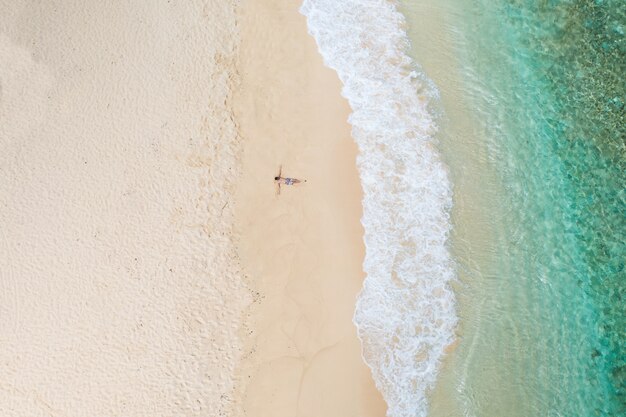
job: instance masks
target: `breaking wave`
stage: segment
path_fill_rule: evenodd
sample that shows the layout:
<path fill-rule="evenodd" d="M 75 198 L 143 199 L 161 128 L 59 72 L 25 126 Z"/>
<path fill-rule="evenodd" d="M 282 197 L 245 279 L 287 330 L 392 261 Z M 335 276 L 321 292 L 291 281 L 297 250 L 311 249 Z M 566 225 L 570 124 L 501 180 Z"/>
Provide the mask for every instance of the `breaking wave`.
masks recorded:
<path fill-rule="evenodd" d="M 366 277 L 357 302 L 354 320 L 362 346 L 363 357 L 371 369 L 376 385 L 388 404 L 388 415 L 394 417 L 419 417 L 427 415 L 427 393 L 435 384 L 438 367 L 446 349 L 453 341 L 456 322 L 454 299 L 449 283 L 454 277 L 453 265 L 446 244 L 451 225 L 449 216 L 452 200 L 451 186 L 445 168 L 432 142 L 437 126 L 429 106 L 437 97 L 437 91 L 406 54 L 409 44 L 404 28 L 404 18 L 392 0 L 304 0 L 300 12 L 306 16 L 309 31 L 316 41 L 327 66 L 335 70 L 343 84 L 342 94 L 349 102 L 353 111 L 349 118 L 353 137 L 359 148 L 357 162 L 364 194 L 362 220 L 366 250 L 364 265 Z"/>

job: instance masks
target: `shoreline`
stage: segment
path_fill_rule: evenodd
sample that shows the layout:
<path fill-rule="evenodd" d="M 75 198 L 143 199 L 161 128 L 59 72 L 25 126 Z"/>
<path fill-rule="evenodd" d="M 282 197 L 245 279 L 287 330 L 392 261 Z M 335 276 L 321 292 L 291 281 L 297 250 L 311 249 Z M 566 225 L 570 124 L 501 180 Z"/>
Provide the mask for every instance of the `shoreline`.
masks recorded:
<path fill-rule="evenodd" d="M 350 118 L 354 138 L 360 150 L 357 160 L 363 188 L 363 214 L 364 238 L 367 248 L 363 266 L 367 275 L 356 306 L 354 320 L 363 346 L 364 356 L 389 407 L 389 416 L 426 416 L 429 402 L 428 394 L 436 384 L 439 364 L 447 352 L 453 348 L 457 319 L 455 297 L 450 284 L 457 278 L 449 249 L 448 238 L 451 231 L 450 212 L 452 193 L 448 172 L 435 145 L 437 126 L 434 109 L 438 94 L 431 81 L 420 69 L 413 66 L 407 50 L 406 17 L 398 10 L 396 2 L 369 3 L 356 0 L 341 2 L 306 0 L 303 10 L 327 64 L 337 71 L 344 85 L 342 93 L 349 101 L 354 111 Z"/>
<path fill-rule="evenodd" d="M 340 94 L 341 85 L 335 72 L 324 66 L 314 40 L 307 32 L 306 21 L 292 1 L 245 2 L 239 9 L 241 41 L 239 63 L 240 83 L 234 94 L 235 113 L 243 143 L 242 174 L 237 191 L 235 214 L 239 253 L 254 299 L 243 333 L 248 340 L 238 376 L 237 412 L 252 416 L 284 417 L 321 415 L 343 417 L 350 415 L 381 417 L 385 415 L 386 406 L 361 355 L 361 349 L 352 320 L 357 295 L 363 282 L 362 260 L 364 256 L 363 231 L 360 223 L 362 194 L 356 166 L 356 146 L 351 137 L 347 117 L 351 110 Z M 272 178 L 282 163 L 284 175 L 307 179 L 308 183 L 284 188 L 280 196 L 276 196 Z"/>

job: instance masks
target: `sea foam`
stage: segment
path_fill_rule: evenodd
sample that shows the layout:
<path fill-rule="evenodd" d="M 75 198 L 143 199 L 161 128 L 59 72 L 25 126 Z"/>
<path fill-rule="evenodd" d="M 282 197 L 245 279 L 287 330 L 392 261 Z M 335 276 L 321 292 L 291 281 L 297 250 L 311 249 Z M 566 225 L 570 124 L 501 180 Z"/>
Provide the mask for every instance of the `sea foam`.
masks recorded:
<path fill-rule="evenodd" d="M 362 220 L 366 250 L 364 265 L 366 276 L 357 304 L 354 319 L 362 346 L 363 357 L 371 369 L 377 387 L 382 393 L 388 405 L 388 417 L 426 416 L 427 412 L 427 393 L 435 384 L 438 366 L 446 347 L 453 342 L 456 323 L 454 296 L 448 284 L 454 277 L 454 270 L 446 242 L 451 226 L 449 215 L 452 199 L 451 187 L 446 170 L 432 142 L 437 126 L 428 105 L 436 98 L 436 90 L 406 54 L 408 47 L 404 18 L 392 0 L 304 0 L 300 12 L 306 16 L 310 34 L 314 37 L 327 66 L 335 70 L 343 84 L 342 94 L 347 98 L 353 111 L 349 118 L 353 137 L 359 148 L 357 162 L 364 194 Z"/>

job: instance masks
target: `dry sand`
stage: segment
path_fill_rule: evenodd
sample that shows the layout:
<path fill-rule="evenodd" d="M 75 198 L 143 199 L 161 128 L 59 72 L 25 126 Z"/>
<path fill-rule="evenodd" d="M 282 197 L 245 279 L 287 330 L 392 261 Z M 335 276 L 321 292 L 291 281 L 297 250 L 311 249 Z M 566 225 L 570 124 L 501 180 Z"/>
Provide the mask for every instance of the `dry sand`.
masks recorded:
<path fill-rule="evenodd" d="M 356 297 L 364 277 L 361 266 L 364 254 L 361 224 L 361 192 L 355 163 L 356 147 L 351 138 L 347 118 L 350 111 L 348 104 L 340 95 L 340 83 L 334 71 L 324 67 L 313 38 L 307 34 L 305 18 L 298 13 L 299 1 L 287 0 L 245 0 L 240 10 L 241 45 L 239 67 L 241 83 L 234 96 L 235 112 L 243 142 L 242 179 L 237 191 L 236 229 L 240 237 L 239 251 L 250 285 L 257 293 L 248 317 L 246 334 L 250 337 L 240 372 L 240 414 L 252 417 L 383 417 L 386 407 L 360 354 L 360 346 L 352 320 Z M 307 179 L 307 183 L 284 188 L 278 197 L 272 180 L 282 163 L 284 175 Z"/>
<path fill-rule="evenodd" d="M 232 62 L 236 47 L 234 1 L 46 1 L 0 0 L 0 416 L 223 416 L 229 414 L 233 368 L 241 352 L 237 329 L 249 295 L 238 276 L 237 257 L 231 240 L 233 176 L 238 172 L 236 130 L 227 106 Z"/>

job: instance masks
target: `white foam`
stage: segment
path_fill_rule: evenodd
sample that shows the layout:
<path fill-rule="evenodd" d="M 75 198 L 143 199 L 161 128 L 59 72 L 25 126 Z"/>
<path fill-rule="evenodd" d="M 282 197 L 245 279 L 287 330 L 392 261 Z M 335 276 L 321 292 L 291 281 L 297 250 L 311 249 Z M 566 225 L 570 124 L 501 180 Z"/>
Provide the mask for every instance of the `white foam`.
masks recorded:
<path fill-rule="evenodd" d="M 446 171 L 432 142 L 436 126 L 428 107 L 437 92 L 407 56 L 408 40 L 404 29 L 404 18 L 397 10 L 395 2 L 384 0 L 304 0 L 300 11 L 306 16 L 309 30 L 316 40 L 326 65 L 336 70 L 343 84 L 342 94 L 348 99 L 353 111 L 349 119 L 353 136 L 360 150 L 357 161 L 364 193 L 362 222 L 366 247 L 364 269 L 367 275 L 357 303 L 354 319 L 362 345 L 364 359 L 371 369 L 377 386 L 388 404 L 388 417 L 423 416 L 427 414 L 427 393 L 435 384 L 438 366 L 446 347 L 453 342 L 456 319 L 453 294 L 448 285 L 455 275 L 446 243 L 450 227 L 451 188 Z"/>

